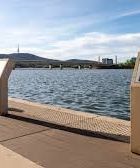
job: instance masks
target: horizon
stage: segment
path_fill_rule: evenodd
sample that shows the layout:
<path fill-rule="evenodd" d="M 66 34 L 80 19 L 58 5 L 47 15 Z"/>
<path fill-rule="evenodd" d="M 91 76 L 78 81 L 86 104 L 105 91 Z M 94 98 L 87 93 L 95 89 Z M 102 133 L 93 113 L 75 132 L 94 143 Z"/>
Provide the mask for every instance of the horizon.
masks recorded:
<path fill-rule="evenodd" d="M 119 63 L 136 56 L 139 50 L 140 42 L 140 32 L 139 28 L 140 12 L 140 1 L 124 0 L 125 1 L 119 0 L 114 1 L 108 0 L 87 0 L 86 2 L 83 0 L 76 0 L 78 1 L 70 0 L 66 1 L 62 0 L 52 0 L 51 2 L 48 0 L 43 1 L 33 0 L 28 1 L 26 0 L 9 0 L 1 1 L 0 12 L 0 19 L 1 23 L 0 32 L 1 39 L 0 44 L 0 51 L 7 54 L 16 52 L 19 44 L 21 53 L 31 53 L 45 58 L 61 60 L 75 59 L 92 60 L 97 61 L 99 56 L 103 58 L 106 57 L 114 59 L 117 54 Z"/>
<path fill-rule="evenodd" d="M 18 54 L 16 55 L 21 54 L 30 54 L 38 57 L 43 58 L 49 59 L 56 60 L 56 59 L 54 59 L 46 57 L 42 57 L 41 55 L 37 55 L 32 53 L 29 53 L 25 52 L 27 53 L 23 52 L 17 52 L 13 53 L 6 53 L 8 54 L 4 53 L 0 53 L 0 55 L 7 55 Z M 81 58 L 77 59 L 79 58 L 75 59 L 77 58 L 72 58 L 68 59 L 65 59 L 67 60 L 61 59 L 57 59 L 59 61 L 63 61 L 76 60 L 80 60 L 85 61 L 83 60 L 88 61 L 92 61 L 99 62 L 99 60 L 85 59 L 81 59 L 83 58 L 79 59 Z M 114 64 L 116 60 L 116 57 L 112 58 L 106 57 L 100 57 L 100 62 L 102 62 L 102 59 L 107 59 L 105 58 L 110 59 L 112 59 Z M 135 57 L 131 57 L 131 58 L 121 62 L 117 61 L 119 63 L 117 64 L 122 63 L 123 63 L 127 61 L 128 60 L 132 59 L 133 58 L 137 58 Z"/>

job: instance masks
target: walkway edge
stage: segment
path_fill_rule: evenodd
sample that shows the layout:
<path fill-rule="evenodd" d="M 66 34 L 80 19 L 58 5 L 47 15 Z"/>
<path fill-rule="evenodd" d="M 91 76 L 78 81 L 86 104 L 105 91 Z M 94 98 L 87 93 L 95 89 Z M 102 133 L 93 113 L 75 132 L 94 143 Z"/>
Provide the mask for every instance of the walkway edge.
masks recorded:
<path fill-rule="evenodd" d="M 129 142 L 130 134 L 130 121 L 128 121 L 111 117 L 103 116 L 98 115 L 84 112 L 76 111 L 70 109 L 62 108 L 58 106 L 50 105 L 46 104 L 42 104 L 25 100 L 18 99 L 14 98 L 9 98 L 9 114 L 13 114 L 14 115 L 23 117 L 30 118 L 44 122 L 48 124 L 47 126 L 55 125 L 55 128 L 59 128 L 57 129 L 64 128 L 68 131 L 77 133 L 77 130 L 81 134 L 85 134 L 87 133 L 91 135 L 98 135 L 120 141 L 125 142 Z"/>

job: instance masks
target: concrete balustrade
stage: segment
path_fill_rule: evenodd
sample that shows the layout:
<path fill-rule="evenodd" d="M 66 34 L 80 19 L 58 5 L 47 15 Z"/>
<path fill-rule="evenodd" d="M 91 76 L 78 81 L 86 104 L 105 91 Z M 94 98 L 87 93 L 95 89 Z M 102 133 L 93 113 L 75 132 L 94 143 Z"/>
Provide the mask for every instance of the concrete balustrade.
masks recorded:
<path fill-rule="evenodd" d="M 131 151 L 134 153 L 140 154 L 140 53 L 139 51 L 135 66 L 133 73 L 133 75 L 131 83 Z"/>
<path fill-rule="evenodd" d="M 0 115 L 4 115 L 8 113 L 8 79 L 11 72 L 13 68 L 13 64 L 12 61 L 11 61 L 8 59 L 0 59 Z"/>

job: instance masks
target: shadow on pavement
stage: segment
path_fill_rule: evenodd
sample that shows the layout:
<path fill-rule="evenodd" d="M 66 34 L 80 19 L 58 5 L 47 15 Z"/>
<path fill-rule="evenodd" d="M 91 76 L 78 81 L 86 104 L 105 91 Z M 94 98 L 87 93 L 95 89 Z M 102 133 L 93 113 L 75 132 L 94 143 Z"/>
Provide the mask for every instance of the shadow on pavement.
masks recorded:
<path fill-rule="evenodd" d="M 94 137 L 99 138 L 111 140 L 123 142 L 128 143 L 130 142 L 130 137 L 128 136 L 119 135 L 115 134 L 111 134 L 103 132 L 93 131 L 81 129 L 67 126 L 68 125 L 62 125 L 58 124 L 45 121 L 37 119 L 32 117 L 32 118 L 28 116 L 21 116 L 14 114 L 7 114 L 6 117 L 13 119 L 22 121 L 30 123 L 39 125 L 55 129 L 57 129 L 70 132 L 86 136 Z M 18 112 L 22 112 L 24 111 L 20 111 Z"/>

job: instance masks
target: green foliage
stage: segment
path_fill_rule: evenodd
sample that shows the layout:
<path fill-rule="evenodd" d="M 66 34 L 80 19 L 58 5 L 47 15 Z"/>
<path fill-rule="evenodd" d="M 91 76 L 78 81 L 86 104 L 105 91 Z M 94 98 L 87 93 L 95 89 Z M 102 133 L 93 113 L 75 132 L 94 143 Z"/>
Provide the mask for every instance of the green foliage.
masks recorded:
<path fill-rule="evenodd" d="M 131 59 L 129 60 L 125 61 L 127 62 L 121 63 L 119 65 L 120 68 L 129 69 L 133 69 L 135 65 L 135 60 Z"/>

